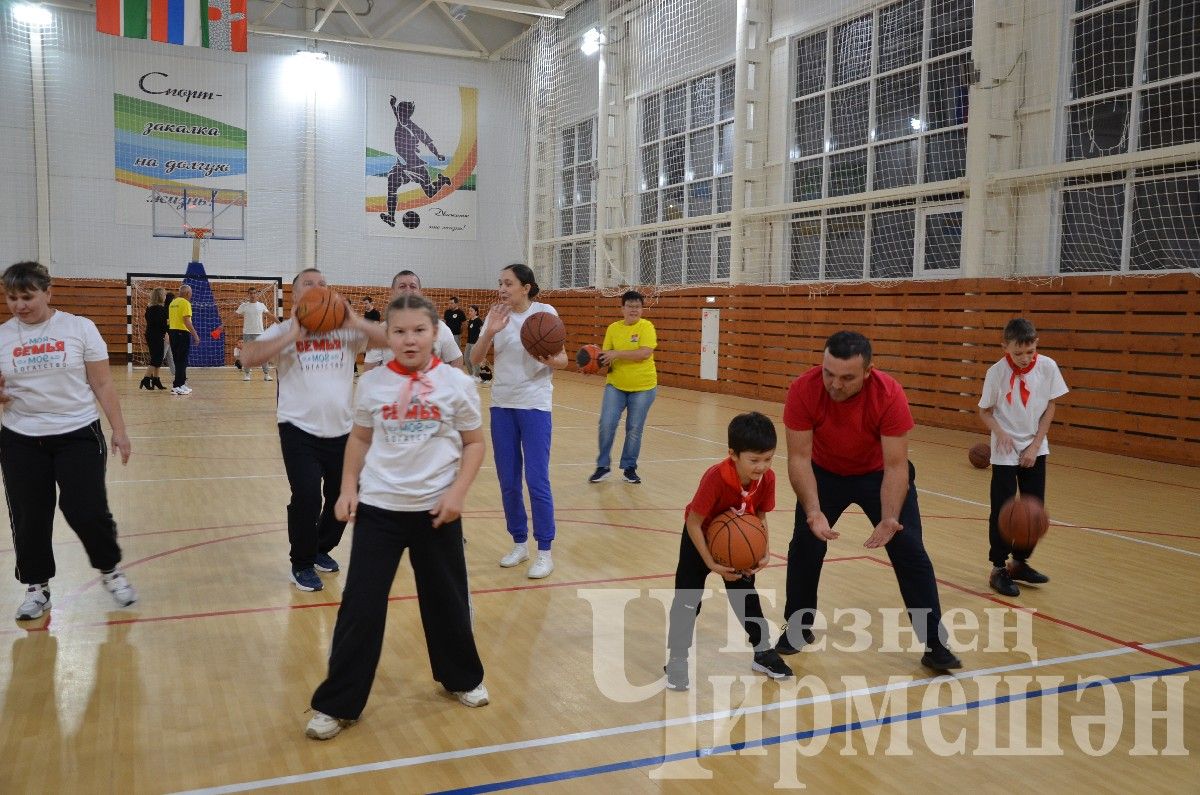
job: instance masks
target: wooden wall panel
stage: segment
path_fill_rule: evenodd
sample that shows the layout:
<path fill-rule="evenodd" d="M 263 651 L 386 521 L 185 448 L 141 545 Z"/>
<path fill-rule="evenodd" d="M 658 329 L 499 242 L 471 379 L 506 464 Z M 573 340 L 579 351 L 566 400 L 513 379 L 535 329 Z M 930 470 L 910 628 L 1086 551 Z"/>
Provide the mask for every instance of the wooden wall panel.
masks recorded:
<path fill-rule="evenodd" d="M 906 283 L 890 287 L 868 285 L 772 286 L 701 287 L 656 295 L 645 313 L 659 331 L 658 367 L 662 384 L 782 402 L 791 379 L 819 361 L 823 341 L 836 330 L 853 327 L 872 339 L 876 365 L 898 377 L 905 386 L 918 423 L 983 432 L 975 410 L 985 370 L 1000 357 L 1001 328 L 1013 316 L 1024 315 L 1038 327 L 1043 352 L 1058 361 L 1072 392 L 1060 401 L 1052 437 L 1057 443 L 1179 463 L 1200 465 L 1200 278 L 1176 273 L 1159 277 L 1072 277 L 1041 284 L 990 279 Z M 587 341 L 599 342 L 606 324 L 619 318 L 617 299 L 592 293 L 548 294 L 567 324 L 571 350 Z M 700 315 L 705 307 L 721 310 L 719 381 L 699 380 Z"/>
<path fill-rule="evenodd" d="M 855 328 L 872 339 L 878 365 L 904 383 L 916 420 L 922 424 L 983 432 L 975 410 L 984 372 L 1000 355 L 1001 328 L 1012 316 L 1025 315 L 1039 328 L 1042 351 L 1059 362 L 1072 393 L 1061 399 L 1051 439 L 1062 444 L 1190 465 L 1200 464 L 1200 277 L 1178 274 L 1156 277 L 1072 277 L 1041 284 L 988 279 L 904 283 L 889 287 L 868 285 L 772 286 L 701 287 L 657 294 L 645 312 L 660 334 L 656 358 L 661 384 L 781 402 L 793 377 L 818 363 L 825 338 L 841 328 Z M 125 284 L 118 280 L 54 279 L 54 306 L 95 320 L 116 364 L 126 362 Z M 608 324 L 619 319 L 619 299 L 592 292 L 570 291 L 541 296 L 557 308 L 568 328 L 568 353 L 587 342 L 599 343 Z M 699 380 L 701 311 L 707 307 L 721 310 L 718 381 Z M 426 292 L 441 306 L 452 290 L 432 289 Z M 290 302 L 290 285 L 285 280 L 285 308 Z M 386 289 L 370 289 L 382 299 Z M 0 321 L 9 315 L 0 305 Z M 346 287 L 348 293 L 367 289 Z"/>

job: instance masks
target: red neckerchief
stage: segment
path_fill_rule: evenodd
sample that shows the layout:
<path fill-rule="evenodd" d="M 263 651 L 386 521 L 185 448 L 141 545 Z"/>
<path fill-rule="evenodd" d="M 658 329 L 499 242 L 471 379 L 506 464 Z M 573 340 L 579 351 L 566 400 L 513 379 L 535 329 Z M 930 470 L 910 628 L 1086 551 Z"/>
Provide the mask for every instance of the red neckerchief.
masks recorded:
<path fill-rule="evenodd" d="M 406 378 L 404 385 L 397 403 L 400 406 L 407 406 L 412 398 L 414 386 L 416 390 L 416 397 L 424 399 L 433 392 L 434 385 L 428 374 L 442 362 L 434 355 L 426 369 L 418 371 L 410 371 L 393 358 L 387 365 L 390 370 Z"/>
<path fill-rule="evenodd" d="M 1012 404 L 1012 398 L 1013 386 L 1019 381 L 1019 392 L 1022 404 L 1027 406 L 1030 393 L 1025 381 L 1024 376 L 1030 372 L 1035 366 L 1037 359 L 1037 354 L 1035 353 L 1029 364 L 1024 368 L 1019 368 L 1010 355 L 1006 353 L 1005 358 L 1010 367 L 1012 372 L 1010 377 L 1009 390 L 1005 397 L 1008 403 Z"/>
<path fill-rule="evenodd" d="M 749 489 L 743 487 L 734 461 L 727 457 L 719 466 L 721 475 L 724 482 L 739 491 L 742 499 L 741 505 L 732 509 L 736 515 L 740 516 L 746 513 L 755 513 L 755 495 L 763 479 L 752 480 Z"/>

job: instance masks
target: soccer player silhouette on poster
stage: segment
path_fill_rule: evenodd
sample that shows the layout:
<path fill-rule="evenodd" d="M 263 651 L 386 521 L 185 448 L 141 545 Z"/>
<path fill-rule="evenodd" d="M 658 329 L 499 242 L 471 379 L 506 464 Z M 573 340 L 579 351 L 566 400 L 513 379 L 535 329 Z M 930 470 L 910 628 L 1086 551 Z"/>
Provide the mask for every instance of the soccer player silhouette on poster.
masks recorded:
<path fill-rule="evenodd" d="M 438 161 L 446 160 L 439 152 L 429 134 L 411 119 L 416 105 L 411 101 L 399 101 L 394 94 L 390 98 L 390 104 L 397 121 L 394 136 L 394 145 L 398 160 L 387 174 L 387 211 L 379 216 L 388 225 L 394 227 L 398 188 L 406 182 L 417 182 L 428 198 L 432 198 L 442 187 L 450 184 L 452 180 L 440 173 L 436 181 L 431 180 L 428 170 L 418 154 L 419 145 L 423 143 Z"/>

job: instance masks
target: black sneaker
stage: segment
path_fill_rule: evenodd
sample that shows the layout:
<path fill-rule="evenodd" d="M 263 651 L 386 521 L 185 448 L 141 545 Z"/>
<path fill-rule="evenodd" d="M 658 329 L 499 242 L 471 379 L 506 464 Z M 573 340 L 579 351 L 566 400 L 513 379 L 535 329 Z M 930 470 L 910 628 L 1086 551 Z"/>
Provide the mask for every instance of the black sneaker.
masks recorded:
<path fill-rule="evenodd" d="M 935 650 L 928 651 L 921 657 L 921 664 L 925 667 L 937 671 L 946 671 L 963 668 L 961 660 L 957 657 L 948 649 L 944 647 L 940 647 Z"/>
<path fill-rule="evenodd" d="M 792 676 L 793 672 L 775 649 L 767 649 L 754 654 L 752 669 L 765 674 L 772 679 L 784 679 Z"/>
<path fill-rule="evenodd" d="M 598 483 L 608 478 L 611 471 L 609 467 L 598 467 L 588 479 L 588 483 Z"/>
<path fill-rule="evenodd" d="M 799 630 L 803 644 L 799 647 L 794 646 L 789 638 L 788 624 L 786 622 L 781 629 L 781 635 L 775 646 L 775 650 L 780 654 L 785 655 L 789 655 L 798 653 L 804 645 L 814 644 L 815 638 L 810 628 L 798 628 L 791 631 L 794 633 Z"/>
<path fill-rule="evenodd" d="M 1030 566 L 1024 561 L 1014 561 L 1007 569 L 1008 574 L 1011 579 L 1033 584 L 1044 584 L 1049 582 L 1050 578 Z"/>
<path fill-rule="evenodd" d="M 689 688 L 688 657 L 671 657 L 668 662 L 664 667 L 667 678 L 667 688 L 676 691 L 685 691 Z"/>
<path fill-rule="evenodd" d="M 994 568 L 989 579 L 989 584 L 992 589 L 1003 595 L 1011 597 L 1016 597 L 1020 595 L 1020 589 L 1013 581 L 1007 568 L 1002 567 L 998 568 Z"/>
<path fill-rule="evenodd" d="M 638 475 L 635 467 L 631 467 L 623 470 L 624 482 L 631 484 L 640 484 L 642 481 Z"/>

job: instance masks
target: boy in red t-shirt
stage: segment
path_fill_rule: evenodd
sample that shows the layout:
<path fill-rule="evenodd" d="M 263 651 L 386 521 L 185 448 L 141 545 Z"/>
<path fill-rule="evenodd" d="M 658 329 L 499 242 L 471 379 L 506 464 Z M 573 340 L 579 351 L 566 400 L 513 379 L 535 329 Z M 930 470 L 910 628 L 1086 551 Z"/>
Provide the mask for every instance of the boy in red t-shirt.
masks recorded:
<path fill-rule="evenodd" d="M 671 609 L 668 642 L 669 660 L 665 667 L 668 689 L 683 691 L 689 688 L 688 655 L 708 573 L 714 572 L 722 576 L 730 603 L 755 651 L 752 668 L 775 680 L 789 677 L 794 673 L 771 646 L 759 598 L 754 586 L 754 575 L 767 564 L 767 554 L 751 571 L 738 571 L 715 562 L 708 548 L 704 532 L 714 518 L 727 510 L 756 515 L 766 527 L 766 514 L 775 507 L 775 478 L 771 465 L 777 443 L 776 431 L 770 419 L 756 411 L 734 417 L 728 428 L 728 458 L 706 470 L 694 496 L 685 510 L 685 525 L 675 579 L 675 595 Z"/>

